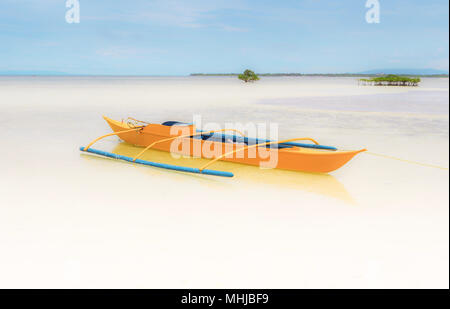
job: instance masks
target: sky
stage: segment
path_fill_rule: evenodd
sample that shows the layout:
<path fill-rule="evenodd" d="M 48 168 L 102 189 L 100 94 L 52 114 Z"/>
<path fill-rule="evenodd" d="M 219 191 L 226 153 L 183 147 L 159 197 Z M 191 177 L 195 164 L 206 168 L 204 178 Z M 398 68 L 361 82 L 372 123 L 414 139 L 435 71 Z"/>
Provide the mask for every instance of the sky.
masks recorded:
<path fill-rule="evenodd" d="M 66 0 L 0 0 L 0 71 L 50 71 L 75 74 L 136 75 L 186 75 L 192 73 L 219 73 L 240 72 L 247 68 L 260 72 L 338 73 L 357 72 L 387 68 L 430 68 L 447 71 L 449 66 L 449 2 L 445 0 L 380 0 L 380 23 L 366 23 L 366 0 L 192 0 L 188 1 L 174 0 L 78 0 L 80 7 L 80 23 L 66 23 Z"/>

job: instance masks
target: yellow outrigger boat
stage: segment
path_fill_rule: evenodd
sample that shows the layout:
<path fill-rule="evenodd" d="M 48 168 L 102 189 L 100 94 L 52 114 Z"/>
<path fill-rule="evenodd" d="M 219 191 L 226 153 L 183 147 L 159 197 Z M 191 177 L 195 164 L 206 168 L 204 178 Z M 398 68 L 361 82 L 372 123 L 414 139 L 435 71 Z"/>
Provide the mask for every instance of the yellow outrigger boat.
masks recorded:
<path fill-rule="evenodd" d="M 161 124 L 156 124 L 140 121 L 130 117 L 125 121 L 116 121 L 104 116 L 104 118 L 114 132 L 107 134 L 96 139 L 79 150 L 104 156 L 136 163 L 162 168 L 186 172 L 228 177 L 232 177 L 233 173 L 207 169 L 211 165 L 217 161 L 221 160 L 244 164 L 260 166 L 267 161 L 267 154 L 263 155 L 258 151 L 262 146 L 271 155 L 277 155 L 277 162 L 275 168 L 298 171 L 321 173 L 328 173 L 341 167 L 357 154 L 367 150 L 343 151 L 338 150 L 334 147 L 321 145 L 314 139 L 306 137 L 275 141 L 257 139 L 246 137 L 239 130 L 228 129 L 209 131 L 196 130 L 195 125 L 172 121 L 168 121 Z M 199 168 L 186 167 L 148 161 L 139 159 L 149 148 L 163 151 L 174 152 L 185 155 L 205 157 L 203 149 L 220 149 L 219 154 L 212 157 L 210 161 Z M 112 135 L 116 135 L 126 142 L 141 147 L 145 147 L 139 154 L 132 158 L 91 148 L 94 143 L 101 139 Z M 188 145 L 181 149 L 172 147 L 174 140 L 179 145 Z M 223 133 L 227 131 L 233 132 L 232 136 Z M 298 143 L 298 141 L 309 141 L 313 143 Z M 197 153 L 194 149 L 200 149 Z"/>

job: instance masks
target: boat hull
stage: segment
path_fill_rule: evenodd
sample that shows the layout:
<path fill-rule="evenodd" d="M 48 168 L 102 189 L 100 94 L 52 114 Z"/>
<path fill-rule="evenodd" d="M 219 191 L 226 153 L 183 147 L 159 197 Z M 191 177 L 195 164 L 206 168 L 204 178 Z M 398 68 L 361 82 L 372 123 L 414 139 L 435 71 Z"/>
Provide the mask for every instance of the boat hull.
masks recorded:
<path fill-rule="evenodd" d="M 274 168 L 298 171 L 321 173 L 327 173 L 335 170 L 343 166 L 357 154 L 366 150 L 364 149 L 353 151 L 326 151 L 296 147 L 275 149 L 277 148 L 254 147 L 256 148 L 247 149 L 238 151 L 232 155 L 222 158 L 221 160 L 230 162 L 260 166 L 266 168 Z M 190 137 L 182 137 L 175 140 L 166 141 L 155 144 L 152 148 L 153 149 L 175 153 L 181 155 L 199 157 L 213 159 L 225 153 L 245 147 L 245 144 L 224 143 L 217 141 L 204 140 Z M 139 131 L 135 131 L 117 134 L 121 139 L 130 144 L 143 147 L 149 146 L 153 143 L 170 137 L 174 137 L 178 135 L 185 135 L 194 134 L 195 130 L 194 126 L 168 126 L 157 124 L 149 124 Z M 103 117 L 114 132 L 118 132 L 128 130 L 131 128 L 127 123 L 117 121 Z"/>

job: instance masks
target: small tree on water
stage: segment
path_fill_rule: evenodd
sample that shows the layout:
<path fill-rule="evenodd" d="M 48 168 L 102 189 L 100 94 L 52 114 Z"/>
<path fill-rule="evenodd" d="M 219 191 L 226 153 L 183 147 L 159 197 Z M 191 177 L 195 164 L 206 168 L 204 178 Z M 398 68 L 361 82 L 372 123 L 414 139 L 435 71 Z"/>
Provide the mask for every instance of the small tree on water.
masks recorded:
<path fill-rule="evenodd" d="M 253 71 L 246 69 L 243 74 L 239 74 L 238 77 L 241 81 L 242 80 L 247 83 L 247 82 L 251 82 L 259 80 L 259 78 Z"/>

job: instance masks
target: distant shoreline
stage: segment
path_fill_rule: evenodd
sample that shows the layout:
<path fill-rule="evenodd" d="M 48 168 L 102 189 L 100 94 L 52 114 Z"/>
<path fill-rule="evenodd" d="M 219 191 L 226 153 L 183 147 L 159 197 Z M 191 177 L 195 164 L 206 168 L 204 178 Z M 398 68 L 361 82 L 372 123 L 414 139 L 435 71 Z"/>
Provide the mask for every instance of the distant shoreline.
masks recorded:
<path fill-rule="evenodd" d="M 350 73 L 327 73 L 323 74 L 317 73 L 310 74 L 294 73 L 257 73 L 258 76 L 275 77 L 300 77 L 304 76 L 309 77 L 375 77 L 385 75 L 383 74 L 368 74 L 360 73 L 362 74 Z M 238 73 L 191 73 L 190 76 L 238 76 Z M 397 75 L 406 76 L 431 77 L 441 77 L 448 78 L 450 74 L 399 74 Z"/>

